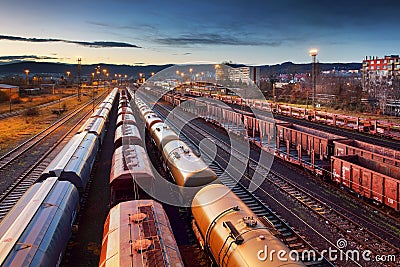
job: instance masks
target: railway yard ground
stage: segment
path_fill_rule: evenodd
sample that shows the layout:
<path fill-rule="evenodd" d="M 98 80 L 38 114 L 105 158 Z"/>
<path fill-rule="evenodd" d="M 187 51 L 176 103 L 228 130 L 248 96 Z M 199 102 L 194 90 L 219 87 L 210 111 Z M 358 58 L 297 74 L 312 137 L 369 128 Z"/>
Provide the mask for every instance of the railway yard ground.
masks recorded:
<path fill-rule="evenodd" d="M 12 102 L 12 112 L 22 110 L 41 105 L 45 104 L 50 102 L 57 101 L 61 98 L 65 98 L 70 96 L 76 94 L 77 89 L 67 88 L 56 88 L 53 93 L 40 94 L 34 95 L 26 95 L 19 98 L 17 100 L 13 99 Z M 0 114 L 4 114 L 9 112 L 9 101 L 5 101 L 0 103 Z"/>
<path fill-rule="evenodd" d="M 54 113 L 53 111 L 62 108 L 65 104 L 66 110 L 61 116 L 62 116 L 74 110 L 79 106 L 91 99 L 91 96 L 87 95 L 82 95 L 81 102 L 78 101 L 77 97 L 73 97 L 65 100 L 60 103 L 56 103 L 45 107 L 39 108 L 36 113 L 30 115 L 22 113 L 21 115 L 1 119 L 0 124 L 0 156 L 4 155 L 8 151 L 15 147 L 19 144 L 33 136 L 49 126 L 53 123 L 60 119 L 60 115 Z M 45 102 L 41 101 L 33 102 L 36 106 L 47 102 L 54 98 L 46 98 Z"/>

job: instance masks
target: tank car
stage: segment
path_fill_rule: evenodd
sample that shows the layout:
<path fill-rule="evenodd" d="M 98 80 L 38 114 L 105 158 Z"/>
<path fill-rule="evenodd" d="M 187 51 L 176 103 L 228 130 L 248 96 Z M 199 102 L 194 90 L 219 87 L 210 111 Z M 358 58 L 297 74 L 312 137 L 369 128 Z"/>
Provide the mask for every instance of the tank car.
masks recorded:
<path fill-rule="evenodd" d="M 137 200 L 135 201 L 123 202 L 119 204 L 111 209 L 105 223 L 104 228 L 101 254 L 99 267 L 116 266 L 184 266 L 178 247 L 174 238 L 170 223 L 162 206 L 158 203 L 152 200 Z"/>
<path fill-rule="evenodd" d="M 162 122 L 157 122 L 152 125 L 150 129 L 150 134 L 152 137 L 157 147 L 161 152 L 163 148 L 168 142 L 169 142 L 173 140 L 178 140 L 179 138 L 175 132 L 166 124 Z"/>
<path fill-rule="evenodd" d="M 195 233 L 204 247 L 213 257 L 218 266 L 284 266 L 305 266 L 304 263 L 291 260 L 289 256 L 290 249 L 268 230 L 251 210 L 226 186 L 219 184 L 214 184 L 202 188 L 195 196 L 192 203 L 192 212 L 194 219 L 193 225 Z M 268 253 L 272 250 L 279 251 L 284 251 L 287 261 L 280 261 L 277 256 L 270 258 Z"/>
<path fill-rule="evenodd" d="M 152 113 L 154 113 L 152 109 L 150 109 L 147 105 L 145 106 L 141 106 L 143 107 L 139 108 L 139 113 L 142 119 L 145 120 L 146 115 Z"/>
<path fill-rule="evenodd" d="M 179 140 L 173 140 L 164 145 L 163 152 L 163 156 L 170 171 L 177 185 L 182 186 L 188 187 L 192 187 L 201 186 L 212 182 L 216 180 L 217 178 L 216 174 L 205 164 L 203 160 L 195 155 L 192 151 L 183 141 Z"/>
<path fill-rule="evenodd" d="M 154 112 L 150 112 L 146 114 L 145 117 L 146 128 L 150 131 L 151 127 L 156 123 L 161 122 L 163 122 L 161 118 L 156 114 Z"/>
<path fill-rule="evenodd" d="M 140 188 L 136 192 L 140 193 L 140 196 L 146 196 L 148 192 L 154 192 L 154 177 L 148 156 L 144 148 L 137 145 L 130 145 L 128 146 L 122 146 L 117 148 L 113 154 L 110 177 L 110 187 L 111 193 L 110 200 L 111 206 L 113 206 L 120 202 L 135 199 L 135 192 L 134 188 L 139 185 Z"/>
<path fill-rule="evenodd" d="M 79 201 L 79 195 L 77 190 L 74 185 L 67 181 L 58 181 L 56 177 L 51 177 L 41 183 L 34 184 L 21 198 L 7 215 L 1 222 L 0 227 L 0 266 L 59 266 L 64 252 L 72 232 L 72 226 L 77 212 Z"/>

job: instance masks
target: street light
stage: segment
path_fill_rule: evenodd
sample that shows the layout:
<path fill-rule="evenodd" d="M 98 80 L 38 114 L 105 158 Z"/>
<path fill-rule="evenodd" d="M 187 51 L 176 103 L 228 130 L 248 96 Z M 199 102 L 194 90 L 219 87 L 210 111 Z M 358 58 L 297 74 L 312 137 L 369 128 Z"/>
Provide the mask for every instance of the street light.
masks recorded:
<path fill-rule="evenodd" d="M 68 83 L 71 72 L 69 71 L 66 72 L 67 76 L 67 86 L 68 88 Z"/>
<path fill-rule="evenodd" d="M 27 69 L 24 71 L 26 75 L 26 85 L 29 85 L 29 77 L 28 76 L 30 71 L 31 70 Z"/>
<path fill-rule="evenodd" d="M 314 48 L 309 50 L 309 53 L 312 58 L 312 79 L 313 93 L 312 104 L 314 110 L 316 106 L 315 100 L 316 96 L 316 57 L 318 53 L 318 49 Z"/>
<path fill-rule="evenodd" d="M 102 70 L 104 78 L 103 89 L 105 89 L 105 85 L 106 77 L 107 69 L 104 69 Z"/>
<path fill-rule="evenodd" d="M 107 71 L 106 75 L 107 83 L 107 91 L 109 94 L 110 85 L 108 77 L 109 77 L 109 73 Z"/>

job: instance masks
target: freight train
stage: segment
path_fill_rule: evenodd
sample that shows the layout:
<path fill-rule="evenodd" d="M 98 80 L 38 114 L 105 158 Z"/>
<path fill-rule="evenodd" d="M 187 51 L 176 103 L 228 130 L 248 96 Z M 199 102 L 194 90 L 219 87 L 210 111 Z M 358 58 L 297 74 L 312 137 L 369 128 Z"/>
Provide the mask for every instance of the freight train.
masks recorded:
<path fill-rule="evenodd" d="M 184 266 L 182 259 L 167 216 L 161 204 L 151 199 L 144 199 L 151 197 L 154 190 L 155 180 L 150 161 L 144 148 L 142 139 L 136 125 L 132 110 L 128 103 L 128 93 L 123 89 L 120 93 L 117 124 L 117 128 L 115 132 L 114 147 L 110 177 L 110 204 L 111 208 L 104 225 L 102 245 L 99 266 Z"/>
<path fill-rule="evenodd" d="M 97 152 L 104 137 L 105 123 L 99 123 L 94 119 L 90 119 L 65 146 L 60 153 L 49 165 L 43 173 L 40 180 L 29 189 L 0 224 L 0 261 L 2 266 L 58 266 L 72 231 L 72 227 L 78 210 L 79 200 L 87 185 Z M 131 200 L 137 198 L 135 183 L 146 184 L 151 189 L 154 175 L 149 167 L 150 163 L 144 150 L 138 145 L 131 145 L 116 141 L 110 178 L 110 185 L 112 192 L 112 207 L 105 223 L 99 266 L 126 266 L 130 265 L 165 266 L 184 266 L 167 217 L 161 205 L 152 199 Z M 281 262 L 275 259 L 259 262 L 257 251 L 267 248 L 289 252 L 288 248 L 264 226 L 248 208 L 225 185 L 213 184 L 205 187 L 198 192 L 192 203 L 194 219 L 199 238 L 215 262 L 224 266 L 236 266 L 240 264 L 262 266 L 304 266 L 301 262 Z M 156 146 L 162 149 L 166 164 L 177 184 L 183 186 L 191 186 L 216 180 L 216 176 L 200 163 L 192 160 L 193 154 L 179 138 L 174 137 L 165 124 L 156 120 L 153 114 L 147 118 L 142 114 L 148 128 L 153 133 Z M 106 122 L 118 91 L 114 89 L 101 106 L 96 110 L 91 118 L 102 118 Z M 133 113 L 123 99 L 126 94 L 121 90 L 121 99 L 118 112 L 123 117 L 127 114 Z M 184 163 L 194 163 L 194 169 L 190 170 L 177 163 L 181 158 Z M 120 125 L 133 124 L 135 120 L 131 118 Z M 165 139 L 157 135 L 161 131 L 165 131 Z M 215 198 L 221 193 L 226 194 L 221 198 Z"/>
<path fill-rule="evenodd" d="M 247 139 L 251 142 L 285 161 L 298 165 L 318 176 L 337 183 L 361 197 L 380 205 L 382 204 L 398 211 L 400 210 L 400 180 L 398 174 L 400 170 L 400 151 L 346 138 L 339 135 L 330 134 L 325 132 L 283 121 L 276 120 L 271 117 L 255 116 L 249 113 L 227 108 L 203 99 L 190 98 L 190 104 L 181 105 L 182 109 L 215 124 L 219 125 L 232 132 Z M 160 91 L 155 88 L 152 93 L 166 101 L 178 106 L 189 98 Z M 251 105 L 255 106 L 262 102 L 253 102 L 249 100 Z M 263 108 L 262 104 L 257 108 Z"/>
<path fill-rule="evenodd" d="M 135 102 L 140 118 L 144 123 L 155 149 L 169 172 L 177 185 L 183 187 L 204 186 L 196 194 L 191 205 L 194 220 L 192 224 L 197 237 L 202 246 L 218 266 L 304 266 L 302 262 L 290 260 L 283 262 L 278 259 L 272 259 L 268 258 L 265 262 L 259 259 L 257 252 L 261 250 L 263 254 L 265 248 L 285 251 L 288 255 L 290 249 L 278 239 L 236 195 L 227 187 L 219 183 L 215 183 L 216 175 L 201 159 L 197 157 L 169 126 L 162 121 L 144 102 L 136 97 Z M 114 244 L 109 252 L 104 252 L 110 245 L 110 237 L 106 234 L 122 227 L 119 224 L 112 228 L 109 224 L 112 212 L 109 216 L 105 225 L 102 252 L 100 266 L 102 262 L 108 255 L 122 258 L 123 244 L 120 245 L 122 249 L 116 250 Z M 152 250 L 154 239 L 147 237 L 143 246 Z M 132 215 L 131 209 L 131 216 L 139 217 L 143 222 L 148 221 L 142 213 Z M 142 175 L 141 171 L 132 171 L 132 177 Z M 145 254 L 146 265 L 153 266 L 152 262 L 148 260 L 147 254 Z M 114 242 L 122 243 L 126 238 L 119 240 L 113 237 Z M 138 200 L 137 203 L 145 202 L 150 200 Z M 131 252 L 135 261 L 135 251 Z M 114 235 L 123 236 L 119 232 Z M 170 232 L 167 228 L 168 237 Z M 130 243 L 135 241 L 130 239 Z"/>
<path fill-rule="evenodd" d="M 176 184 L 181 187 L 193 187 L 202 186 L 214 182 L 217 178 L 216 174 L 192 151 L 188 145 L 184 143 L 171 128 L 143 102 L 138 98 L 135 99 L 141 117 L 145 122 L 147 130 L 154 144 L 157 149 L 161 159 L 164 161 L 166 170 L 168 170 Z"/>
<path fill-rule="evenodd" d="M 254 99 L 244 99 L 238 96 L 234 95 L 212 93 L 209 91 L 200 91 L 196 89 L 190 89 L 185 91 L 185 96 L 200 97 L 198 96 L 213 98 L 229 104 L 235 104 L 241 106 L 246 106 L 255 109 L 271 112 L 282 115 L 297 118 L 325 124 L 332 126 L 356 131 L 385 137 L 400 140 L 400 125 L 398 124 L 382 120 L 333 113 L 320 110 L 310 109 L 304 107 L 300 107 Z"/>
<path fill-rule="evenodd" d="M 90 118 L 70 140 L 56 157 L 48 166 L 42 174 L 38 182 L 29 189 L 0 223 L 0 266 L 59 266 L 62 256 L 72 232 L 72 228 L 79 206 L 80 195 L 84 192 L 90 178 L 90 174 L 98 151 L 106 130 L 105 124 L 119 89 L 114 89 L 98 107 Z"/>

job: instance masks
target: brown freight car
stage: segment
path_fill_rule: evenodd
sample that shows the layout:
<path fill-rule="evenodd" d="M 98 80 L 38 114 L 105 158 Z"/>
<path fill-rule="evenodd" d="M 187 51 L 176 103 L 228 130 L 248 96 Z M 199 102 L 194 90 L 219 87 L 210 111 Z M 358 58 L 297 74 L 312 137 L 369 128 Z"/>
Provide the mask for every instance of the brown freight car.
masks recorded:
<path fill-rule="evenodd" d="M 332 180 L 347 187 L 351 190 L 369 199 L 371 199 L 384 204 L 396 210 L 400 210 L 399 200 L 400 178 L 400 173 L 398 168 L 394 168 L 392 165 L 369 159 L 356 155 L 350 155 L 346 156 L 331 156 L 332 176 Z"/>
<path fill-rule="evenodd" d="M 135 199 L 135 193 L 137 193 L 142 197 L 149 195 L 154 191 L 154 186 L 155 180 L 150 161 L 144 148 L 137 145 L 125 145 L 117 148 L 113 154 L 110 178 L 110 189 L 111 193 L 110 200 L 111 207 L 122 201 L 131 200 Z M 134 190 L 135 186 L 137 188 L 136 192 Z"/>
<path fill-rule="evenodd" d="M 379 146 L 368 143 L 355 140 L 339 140 L 334 142 L 335 147 L 334 156 L 351 155 L 357 155 L 361 156 L 361 157 L 388 164 L 398 167 L 400 167 L 400 151 Z"/>
<path fill-rule="evenodd" d="M 289 162 L 303 166 L 303 167 L 312 171 L 319 175 L 324 175 L 329 168 L 329 161 L 330 157 L 333 153 L 333 145 L 334 140 L 344 139 L 343 137 L 336 135 L 293 124 L 277 124 L 276 127 L 277 130 L 275 155 Z"/>

